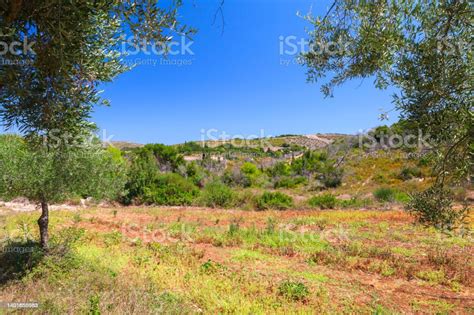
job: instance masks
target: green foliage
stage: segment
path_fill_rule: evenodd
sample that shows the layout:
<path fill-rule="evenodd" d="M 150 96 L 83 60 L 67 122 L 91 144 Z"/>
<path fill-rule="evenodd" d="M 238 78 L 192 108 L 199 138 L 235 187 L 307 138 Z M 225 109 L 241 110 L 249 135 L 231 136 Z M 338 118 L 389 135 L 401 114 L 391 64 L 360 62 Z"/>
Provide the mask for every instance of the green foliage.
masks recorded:
<path fill-rule="evenodd" d="M 234 192 L 226 185 L 219 181 L 214 181 L 207 184 L 204 189 L 201 195 L 201 198 L 206 206 L 215 208 L 216 207 L 221 207 L 226 208 L 232 206 L 236 197 Z"/>
<path fill-rule="evenodd" d="M 194 184 L 200 184 L 204 177 L 203 170 L 195 164 L 187 165 L 183 173 L 190 179 L 188 180 L 177 174 L 163 174 L 160 172 L 173 171 L 177 171 L 184 163 L 184 159 L 174 147 L 167 146 L 159 144 L 151 144 L 139 149 L 134 150 L 130 157 L 130 166 L 128 174 L 128 180 L 126 186 L 127 194 L 123 201 L 124 203 L 129 204 L 133 202 L 142 203 L 151 203 L 173 205 L 190 204 L 197 194 L 197 188 Z M 164 187 L 169 183 L 170 187 Z M 184 191 L 178 191 L 181 187 Z M 174 190 L 176 194 L 173 198 Z"/>
<path fill-rule="evenodd" d="M 265 182 L 264 175 L 258 168 L 256 165 L 250 162 L 244 162 L 240 168 L 240 171 L 242 175 L 242 185 L 245 187 L 259 187 L 263 186 L 264 182 Z"/>
<path fill-rule="evenodd" d="M 127 204 L 134 202 L 143 202 L 142 198 L 145 194 L 145 188 L 151 186 L 159 173 L 154 157 L 149 151 L 142 151 L 135 154 L 130 157 L 130 165 L 128 173 L 128 179 L 125 187 L 126 187 L 127 194 L 122 201 Z"/>
<path fill-rule="evenodd" d="M 204 168 L 194 161 L 191 162 L 186 164 L 185 174 L 187 178 L 189 178 L 193 183 L 199 187 L 203 187 L 206 179 L 209 175 Z"/>
<path fill-rule="evenodd" d="M 48 133 L 52 131 L 68 132 L 75 137 L 79 130 L 88 125 L 87 121 L 94 105 L 100 102 L 100 82 L 109 82 L 119 74 L 129 69 L 123 57 L 125 52 L 121 44 L 123 38 L 132 37 L 134 43 L 153 43 L 162 44 L 169 43 L 174 32 L 187 36 L 193 34 L 194 30 L 179 25 L 177 20 L 179 1 L 165 8 L 158 4 L 158 0 L 132 1 L 119 1 L 71 2 L 35 1 L 8 3 L 0 5 L 0 28 L 2 32 L 2 40 L 8 43 L 23 42 L 24 37 L 33 42 L 32 50 L 19 53 L 7 51 L 1 58 L 9 62 L 14 66 L 1 67 L 0 76 L 0 115 L 7 128 L 17 126 L 20 131 L 30 135 Z"/>
<path fill-rule="evenodd" d="M 420 157 L 418 162 L 418 166 L 422 167 L 425 166 L 429 166 L 429 165 L 433 164 L 434 160 L 435 160 L 432 154 L 424 154 L 424 155 Z"/>
<path fill-rule="evenodd" d="M 278 288 L 279 294 L 290 300 L 295 301 L 303 301 L 307 298 L 309 294 L 309 290 L 304 283 L 295 281 L 286 280 L 281 283 L 280 284 Z"/>
<path fill-rule="evenodd" d="M 377 141 L 378 142 L 380 143 L 382 139 L 386 136 L 391 134 L 391 128 L 385 125 L 383 125 L 377 127 L 371 131 L 370 130 L 369 135 L 373 136 Z"/>
<path fill-rule="evenodd" d="M 343 172 L 342 169 L 337 169 L 331 166 L 326 168 L 321 176 L 321 180 L 323 184 L 326 188 L 335 188 L 341 185 L 342 183 Z"/>
<path fill-rule="evenodd" d="M 452 230 L 465 223 L 465 221 L 469 214 L 469 207 L 467 206 L 460 209 L 456 209 L 453 204 L 453 195 L 451 191 L 439 185 L 436 185 L 424 191 L 413 196 L 408 206 L 409 212 L 413 214 L 417 219 L 421 223 L 428 226 L 433 226 L 442 230 Z"/>
<path fill-rule="evenodd" d="M 260 173 L 260 172 L 256 165 L 252 163 L 248 162 L 245 162 L 241 167 L 241 172 L 245 175 L 251 176 L 252 175 L 256 175 Z"/>
<path fill-rule="evenodd" d="M 237 193 L 236 194 L 235 202 L 235 206 L 245 210 L 253 210 L 255 209 L 256 199 L 258 198 L 255 194 L 248 190 L 244 190 Z"/>
<path fill-rule="evenodd" d="M 387 1 L 383 2 L 365 1 L 357 2 L 336 0 L 325 16 L 315 18 L 309 15 L 305 17 L 315 27 L 309 34 L 311 42 L 327 45 L 327 43 L 340 43 L 339 49 L 321 49 L 316 52 L 311 50 L 303 53 L 302 60 L 308 71 L 308 80 L 315 82 L 329 75 L 329 81 L 323 83 L 321 90 L 327 96 L 332 96 L 334 87 L 356 78 L 376 77 L 375 86 L 382 89 L 392 86 L 398 89 L 400 93 L 394 95 L 394 103 L 404 121 L 403 127 L 422 132 L 423 136 L 428 135 L 429 144 L 439 157 L 436 164 L 436 171 L 443 180 L 462 181 L 469 177 L 472 172 L 471 161 L 471 149 L 474 120 L 472 109 L 472 51 L 467 43 L 472 42 L 471 7 L 469 1 Z M 386 114 L 382 114 L 381 118 L 386 118 Z"/>
<path fill-rule="evenodd" d="M 184 160 L 182 155 L 178 151 L 175 147 L 171 146 L 167 146 L 162 144 L 148 144 L 141 148 L 137 150 L 141 151 L 148 152 L 152 154 L 156 160 L 157 164 L 161 171 L 176 171 L 180 165 L 184 164 Z"/>
<path fill-rule="evenodd" d="M 20 156 L 25 172 L 21 175 L 15 170 L 1 165 L 2 171 L 8 171 L 2 180 L 0 189 L 9 194 L 21 194 L 31 199 L 45 203 L 64 199 L 72 192 L 100 197 L 115 195 L 121 184 L 121 171 L 116 168 L 117 163 L 96 149 L 84 146 L 87 141 L 77 139 L 93 131 L 95 125 L 89 121 L 94 106 L 98 104 L 108 105 L 108 101 L 100 97 L 102 82 L 109 82 L 129 68 L 124 58 L 125 50 L 121 44 L 125 38 L 130 37 L 136 48 L 148 43 L 162 46 L 173 38 L 170 34 L 176 32 L 184 36 L 191 35 L 195 31 L 179 25 L 177 18 L 177 8 L 182 3 L 178 1 L 164 8 L 158 5 L 158 0 L 130 1 L 39 1 L 8 1 L 0 4 L 0 27 L 3 43 L 26 42 L 22 53 L 11 50 L 1 54 L 2 63 L 12 65 L 0 68 L 0 117 L 6 129 L 16 128 L 30 143 L 29 152 Z M 43 213 L 40 228 L 47 234 L 48 217 Z M 47 141 L 42 145 L 37 142 L 42 136 Z M 26 49 L 30 41 L 31 49 Z M 115 171 L 118 176 L 111 175 Z"/>
<path fill-rule="evenodd" d="M 19 137 L 5 136 L 0 136 L 0 173 L 4 176 L 0 177 L 0 191 L 4 196 L 13 197 L 23 196 L 35 201 L 48 203 L 63 201 L 74 196 L 91 197 L 98 199 L 115 199 L 122 193 L 125 180 L 124 160 L 118 160 L 106 150 L 99 146 L 93 145 L 65 148 L 61 150 L 50 150 L 45 146 L 33 146 L 26 143 Z"/>
<path fill-rule="evenodd" d="M 211 274 L 213 273 L 221 267 L 222 266 L 218 263 L 214 262 L 213 261 L 209 259 L 209 260 L 203 263 L 200 267 L 201 272 L 207 274 Z"/>
<path fill-rule="evenodd" d="M 405 204 L 409 203 L 411 201 L 411 197 L 407 193 L 399 191 L 398 191 L 395 193 L 394 200 L 397 202 Z"/>
<path fill-rule="evenodd" d="M 289 164 L 285 162 L 279 162 L 274 165 L 274 166 L 267 169 L 267 173 L 272 177 L 280 177 L 289 176 L 291 173 L 291 168 Z"/>
<path fill-rule="evenodd" d="M 35 266 L 40 263 L 44 256 L 44 253 L 36 242 L 30 241 L 25 242 L 9 241 L 9 242 L 0 242 L 0 264 L 1 266 L 0 283 L 5 283 L 10 280 L 18 279 L 23 277 Z M 25 249 L 25 252 L 20 251 L 17 249 Z"/>
<path fill-rule="evenodd" d="M 367 207 L 371 202 L 371 200 L 369 199 L 359 199 L 356 197 L 352 197 L 351 199 L 347 200 L 340 200 L 338 201 L 338 205 L 343 208 L 358 208 Z"/>
<path fill-rule="evenodd" d="M 94 295 L 92 295 L 89 299 L 89 303 L 90 305 L 88 314 L 91 315 L 99 315 L 101 314 L 100 309 L 100 296 L 96 294 Z"/>
<path fill-rule="evenodd" d="M 139 196 L 140 201 L 148 204 L 167 205 L 173 206 L 184 205 L 188 205 L 192 204 L 199 194 L 198 188 L 190 181 L 175 173 L 166 173 L 164 174 L 160 174 L 154 177 L 149 186 L 142 187 L 144 192 L 143 196 Z"/>
<path fill-rule="evenodd" d="M 194 141 L 189 141 L 191 142 L 185 142 L 185 143 L 178 146 L 177 149 L 180 153 L 188 154 L 199 153 L 205 151 L 205 147 L 201 144 L 198 143 Z"/>
<path fill-rule="evenodd" d="M 373 194 L 376 200 L 383 202 L 393 202 L 395 199 L 396 191 L 390 188 L 383 187 L 375 190 Z"/>
<path fill-rule="evenodd" d="M 125 160 L 123 156 L 123 152 L 119 149 L 115 147 L 111 146 L 108 146 L 106 150 L 108 150 L 107 151 L 115 162 L 118 163 L 125 163 Z"/>
<path fill-rule="evenodd" d="M 299 176 L 295 177 L 283 177 L 276 181 L 274 185 L 275 188 L 293 188 L 297 187 L 301 185 L 306 185 L 308 182 L 307 178 L 302 176 Z"/>
<path fill-rule="evenodd" d="M 291 169 L 293 173 L 298 175 L 305 176 L 318 172 L 322 172 L 325 168 L 328 161 L 328 157 L 326 153 L 322 152 L 310 151 L 306 151 L 301 158 L 294 160 L 291 165 Z"/>
<path fill-rule="evenodd" d="M 421 271 L 416 274 L 417 278 L 424 280 L 432 284 L 442 284 L 445 280 L 445 273 L 441 270 L 434 270 L 436 271 L 430 270 L 426 270 L 428 271 Z"/>
<path fill-rule="evenodd" d="M 293 207 L 293 199 L 289 196 L 280 192 L 265 192 L 259 197 L 258 197 L 256 202 L 258 210 L 265 210 L 270 209 L 285 210 Z"/>
<path fill-rule="evenodd" d="M 308 204 L 312 207 L 318 207 L 321 209 L 333 209 L 336 207 L 337 201 L 336 197 L 334 195 L 330 194 L 324 194 L 322 195 L 314 196 L 308 200 Z"/>

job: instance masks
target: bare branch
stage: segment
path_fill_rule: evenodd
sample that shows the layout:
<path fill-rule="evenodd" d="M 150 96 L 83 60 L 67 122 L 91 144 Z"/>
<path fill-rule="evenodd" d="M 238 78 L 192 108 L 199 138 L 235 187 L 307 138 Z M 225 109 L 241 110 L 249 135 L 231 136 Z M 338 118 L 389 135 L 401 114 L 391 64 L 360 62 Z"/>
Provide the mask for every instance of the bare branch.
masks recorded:
<path fill-rule="evenodd" d="M 218 14 L 220 16 L 221 20 L 221 36 L 224 32 L 225 26 L 225 20 L 223 10 L 225 0 L 220 0 L 220 1 L 219 5 L 214 14 L 212 25 L 214 26 L 216 22 Z"/>

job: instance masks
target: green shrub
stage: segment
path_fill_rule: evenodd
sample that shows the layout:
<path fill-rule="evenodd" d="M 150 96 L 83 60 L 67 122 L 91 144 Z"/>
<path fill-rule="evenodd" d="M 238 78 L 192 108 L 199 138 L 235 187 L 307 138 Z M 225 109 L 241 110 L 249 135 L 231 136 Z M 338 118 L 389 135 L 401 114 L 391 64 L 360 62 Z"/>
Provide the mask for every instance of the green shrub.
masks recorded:
<path fill-rule="evenodd" d="M 278 290 L 280 295 L 281 295 L 293 301 L 304 301 L 307 297 L 309 295 L 309 291 L 305 284 L 300 282 L 285 280 L 279 286 Z"/>
<path fill-rule="evenodd" d="M 199 165 L 194 161 L 193 161 L 189 163 L 188 163 L 185 168 L 185 176 L 189 179 L 197 186 L 202 188 L 204 185 L 205 181 L 209 175 L 203 167 Z"/>
<path fill-rule="evenodd" d="M 395 194 L 396 194 L 395 190 L 394 190 L 390 188 L 380 188 L 376 190 L 375 190 L 373 194 L 376 200 L 380 201 L 381 202 L 391 202 L 395 200 Z"/>
<path fill-rule="evenodd" d="M 235 206 L 245 210 L 254 210 L 256 206 L 256 199 L 259 197 L 254 195 L 251 191 L 245 190 L 234 194 L 236 195 L 235 202 L 234 201 Z"/>
<path fill-rule="evenodd" d="M 454 201 L 452 192 L 441 186 L 433 186 L 423 192 L 416 194 L 411 200 L 407 208 L 417 219 L 421 223 L 428 226 L 433 226 L 442 230 L 453 230 L 458 226 L 464 224 L 466 219 L 469 215 L 469 208 L 466 206 L 460 209 L 455 209 L 452 202 Z"/>
<path fill-rule="evenodd" d="M 130 165 L 128 173 L 128 179 L 125 187 L 127 194 L 122 201 L 123 203 L 128 204 L 135 202 L 143 202 L 143 198 L 145 193 L 145 188 L 151 186 L 158 175 L 159 177 L 159 171 L 156 165 L 154 158 L 150 152 L 144 151 L 146 152 L 140 152 L 133 154 L 130 158 Z"/>
<path fill-rule="evenodd" d="M 259 197 L 258 197 L 256 202 L 258 210 L 275 209 L 280 210 L 284 210 L 293 207 L 293 199 L 289 196 L 280 192 L 274 192 L 276 193 L 269 192 L 265 192 Z"/>
<path fill-rule="evenodd" d="M 342 208 L 356 208 L 367 207 L 371 202 L 371 200 L 369 199 L 359 199 L 355 197 L 350 198 L 352 199 L 346 200 L 338 200 L 338 205 Z"/>
<path fill-rule="evenodd" d="M 335 188 L 341 185 L 342 183 L 343 172 L 341 169 L 337 169 L 333 167 L 328 167 L 324 172 L 321 177 L 321 181 L 326 188 Z"/>
<path fill-rule="evenodd" d="M 395 201 L 401 203 L 405 204 L 409 202 L 410 202 L 411 198 L 407 193 L 403 192 L 396 192 L 394 198 Z"/>
<path fill-rule="evenodd" d="M 404 167 L 400 172 L 398 176 L 398 178 L 405 181 L 414 178 L 418 178 L 422 177 L 422 173 L 420 169 L 416 167 Z"/>
<path fill-rule="evenodd" d="M 308 204 L 312 207 L 318 207 L 321 209 L 334 209 L 337 203 L 336 197 L 334 195 L 330 194 L 322 194 L 324 195 L 315 196 L 311 198 L 308 200 Z"/>
<path fill-rule="evenodd" d="M 279 177 L 290 176 L 291 172 L 291 168 L 289 164 L 285 162 L 279 162 L 274 165 L 266 170 L 267 173 L 272 177 Z"/>
<path fill-rule="evenodd" d="M 243 174 L 246 175 L 255 175 L 259 173 L 260 173 L 260 171 L 256 165 L 250 162 L 245 162 L 241 167 L 240 169 Z"/>
<path fill-rule="evenodd" d="M 255 164 L 249 162 L 245 162 L 241 167 L 240 170 L 242 177 L 241 181 L 241 185 L 244 187 L 260 187 L 265 185 L 266 179 L 264 175 L 258 168 Z"/>
<path fill-rule="evenodd" d="M 184 159 L 182 155 L 178 151 L 175 147 L 161 144 L 148 144 L 143 147 L 136 149 L 136 151 L 151 154 L 154 158 L 155 162 L 158 166 L 161 171 L 177 171 L 178 167 L 184 164 Z"/>
<path fill-rule="evenodd" d="M 198 195 L 199 191 L 195 185 L 190 181 L 175 173 L 159 174 L 148 187 L 144 187 L 144 196 L 142 197 L 142 201 L 149 204 L 166 205 L 174 206 L 181 205 L 190 205 Z"/>
<path fill-rule="evenodd" d="M 300 185 L 304 185 L 308 182 L 306 177 L 299 176 L 297 177 L 284 177 L 275 182 L 274 188 L 294 188 Z"/>
<path fill-rule="evenodd" d="M 202 200 L 205 205 L 209 207 L 224 207 L 224 208 L 232 206 L 234 202 L 235 198 L 235 193 L 227 186 L 221 182 L 217 181 L 213 181 L 206 185 L 202 193 Z"/>
<path fill-rule="evenodd" d="M 295 174 L 304 175 L 322 172 L 328 162 L 327 153 L 323 152 L 307 151 L 299 158 L 294 160 L 291 164 L 291 171 Z"/>

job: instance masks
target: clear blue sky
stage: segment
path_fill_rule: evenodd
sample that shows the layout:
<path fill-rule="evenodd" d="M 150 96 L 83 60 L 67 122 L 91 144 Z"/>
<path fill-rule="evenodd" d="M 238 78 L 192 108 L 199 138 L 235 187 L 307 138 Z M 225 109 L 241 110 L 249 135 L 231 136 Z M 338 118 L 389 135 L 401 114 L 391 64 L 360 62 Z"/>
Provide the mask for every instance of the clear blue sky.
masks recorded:
<path fill-rule="evenodd" d="M 282 65 L 281 60 L 291 60 L 292 56 L 280 55 L 280 36 L 293 36 L 306 39 L 305 30 L 310 24 L 296 15 L 297 10 L 306 13 L 312 7 L 312 13 L 324 15 L 327 9 L 327 1 L 312 0 L 226 0 L 224 8 L 225 28 L 222 34 L 220 15 L 212 26 L 213 18 L 219 0 L 191 0 L 181 13 L 181 20 L 199 29 L 190 48 L 194 54 L 170 57 L 170 61 L 192 63 L 188 65 L 141 65 L 117 78 L 114 82 L 104 86 L 106 96 L 111 102 L 111 107 L 98 107 L 92 119 L 114 139 L 144 143 L 157 142 L 169 144 L 201 139 L 202 130 L 215 129 L 228 134 L 248 136 L 258 134 L 263 130 L 266 136 L 284 134 L 305 134 L 323 132 L 353 133 L 381 124 L 378 118 L 381 108 L 387 110 L 392 109 L 390 91 L 381 91 L 374 88 L 372 79 L 351 82 L 335 90 L 334 98 L 324 98 L 320 91 L 320 85 L 306 83 L 305 69 L 297 64 Z M 128 58 L 152 59 L 159 63 L 161 56 L 136 55 Z M 396 114 L 392 113 L 390 121 L 396 120 Z"/>

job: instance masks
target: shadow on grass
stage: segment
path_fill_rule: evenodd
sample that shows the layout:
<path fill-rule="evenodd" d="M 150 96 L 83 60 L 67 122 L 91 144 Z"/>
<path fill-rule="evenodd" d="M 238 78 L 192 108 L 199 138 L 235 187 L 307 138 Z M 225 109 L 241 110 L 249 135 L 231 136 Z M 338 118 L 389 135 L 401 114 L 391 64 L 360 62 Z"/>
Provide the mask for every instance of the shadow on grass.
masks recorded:
<path fill-rule="evenodd" d="M 18 280 L 27 274 L 27 272 L 31 270 L 40 263 L 44 256 L 44 253 L 37 242 L 29 241 L 24 242 L 9 242 L 4 245 L 0 245 L 0 287 L 5 286 L 9 281 Z"/>

